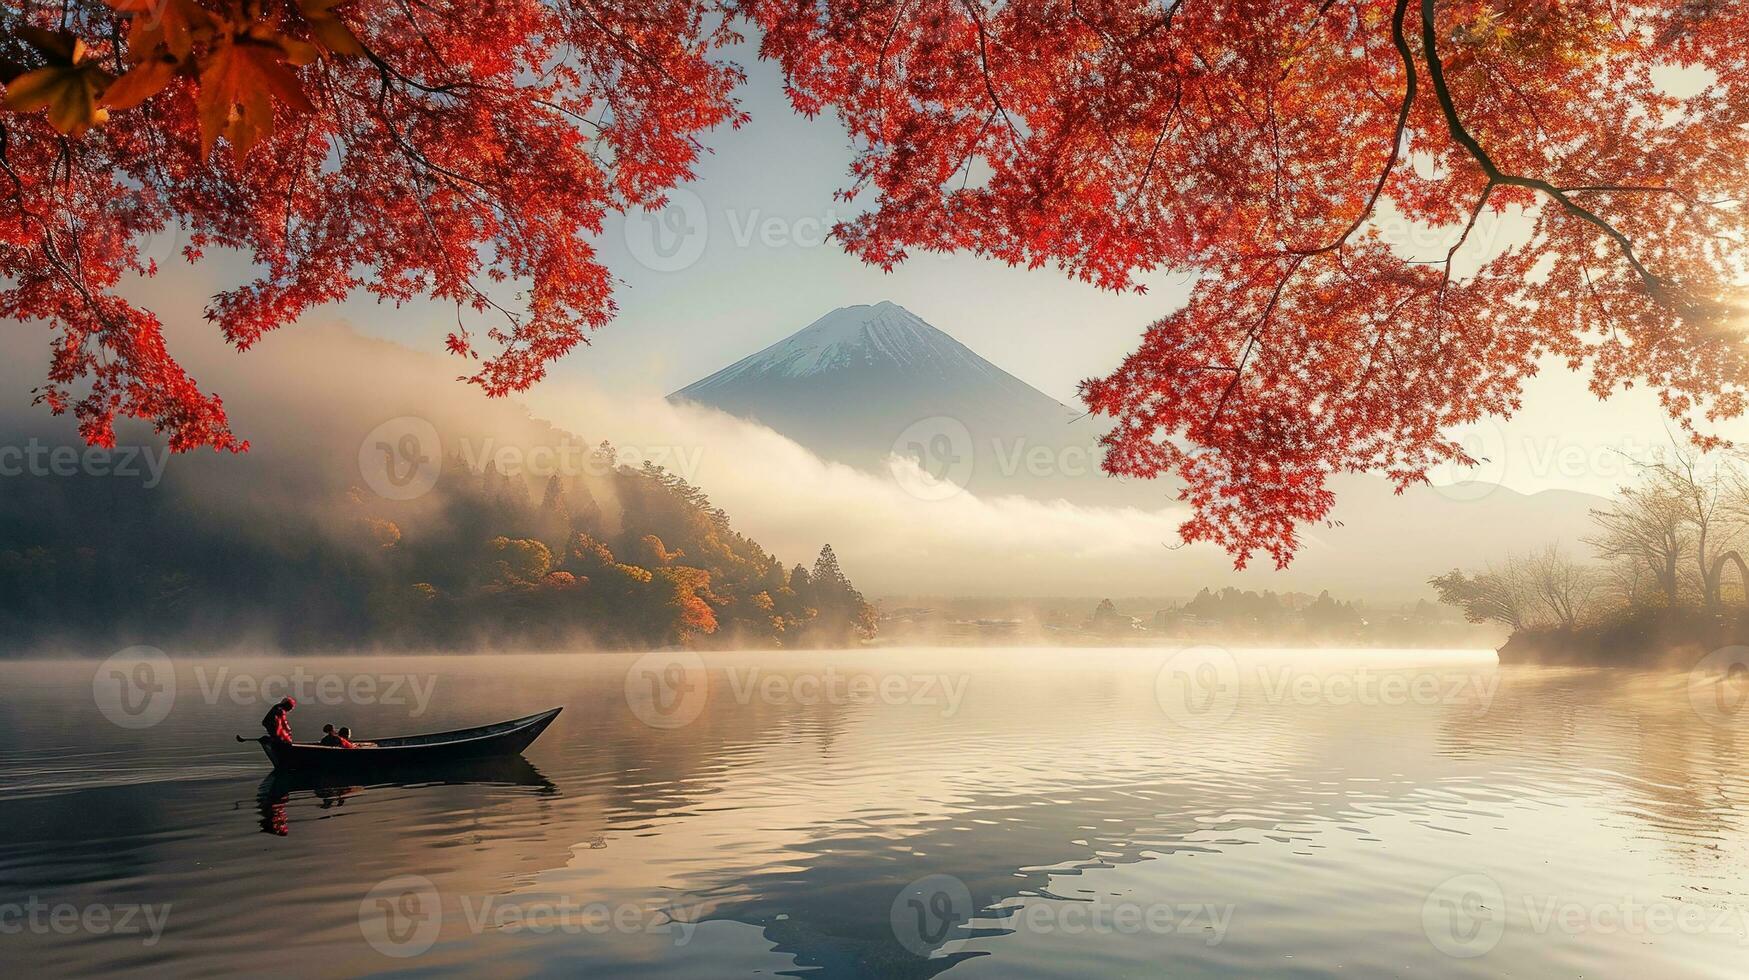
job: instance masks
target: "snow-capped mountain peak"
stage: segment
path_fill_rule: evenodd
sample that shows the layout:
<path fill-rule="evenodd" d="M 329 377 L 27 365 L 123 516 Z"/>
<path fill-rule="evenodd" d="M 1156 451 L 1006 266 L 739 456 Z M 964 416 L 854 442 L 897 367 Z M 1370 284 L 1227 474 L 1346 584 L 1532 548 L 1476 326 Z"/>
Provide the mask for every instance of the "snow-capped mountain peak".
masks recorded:
<path fill-rule="evenodd" d="M 883 302 L 834 309 L 799 331 L 669 396 L 674 400 L 698 404 L 762 423 L 824 458 L 886 474 L 891 456 L 917 456 L 919 442 L 928 445 L 932 463 L 951 464 L 963 459 L 975 472 L 969 484 L 975 492 L 1018 492 L 1041 482 L 1022 467 L 1021 454 L 1047 452 L 1055 459 L 1058 449 L 1069 446 L 1077 468 L 1091 469 L 1098 432 L 1094 424 L 1071 425 L 1077 413 L 976 354 L 954 338 L 895 303 Z M 1053 479 L 1039 492 L 1060 495 Z"/>
<path fill-rule="evenodd" d="M 677 396 L 696 400 L 724 387 L 742 385 L 760 379 L 801 379 L 843 370 L 881 368 L 948 378 L 969 371 L 988 378 L 993 372 L 1010 381 L 1014 380 L 940 330 L 895 303 L 884 301 L 875 304 L 843 307 L 827 313 L 803 329 L 679 391 Z"/>

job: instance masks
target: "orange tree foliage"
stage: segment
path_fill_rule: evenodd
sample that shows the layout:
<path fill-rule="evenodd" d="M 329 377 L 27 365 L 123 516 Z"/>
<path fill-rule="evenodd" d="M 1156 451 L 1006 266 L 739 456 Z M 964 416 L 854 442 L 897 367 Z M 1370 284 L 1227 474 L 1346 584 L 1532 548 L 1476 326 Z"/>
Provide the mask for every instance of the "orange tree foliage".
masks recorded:
<path fill-rule="evenodd" d="M 155 320 L 112 295 L 137 235 L 175 218 L 193 226 L 193 242 L 252 250 L 262 277 L 216 298 L 209 313 L 237 345 L 360 286 L 392 301 L 428 293 L 507 318 L 472 381 L 497 394 L 525 386 L 612 313 L 606 275 L 586 243 L 608 209 L 650 205 L 689 170 L 699 130 L 742 119 L 731 94 L 741 73 L 712 52 L 751 22 L 802 112 L 835 112 L 858 148 L 846 197 L 865 206 L 836 233 L 852 254 L 889 269 L 915 250 L 964 250 L 1122 290 L 1156 268 L 1199 272 L 1189 304 L 1154 323 L 1121 367 L 1083 386 L 1088 407 L 1114 419 L 1105 467 L 1116 474 L 1175 477 L 1194 510 L 1183 537 L 1220 543 L 1241 563 L 1258 548 L 1282 565 L 1296 550 L 1298 525 L 1328 516 L 1332 473 L 1377 470 L 1406 487 L 1442 461 L 1473 462 L 1443 431 L 1517 406 L 1522 384 L 1545 356 L 1590 369 L 1595 393 L 1648 382 L 1684 427 L 1741 414 L 1749 366 L 1740 340 L 1749 162 L 1749 4 L 1724 0 L 748 0 L 506 0 L 485 5 L 169 0 L 158 27 L 140 26 L 142 0 L 26 6 L 25 18 L 54 37 L 9 33 L 4 155 L 14 192 L 0 218 L 7 315 L 52 321 L 58 332 L 47 403 L 64 410 L 73 380 L 90 377 L 94 391 L 72 407 L 98 442 L 118 411 L 155 420 L 177 446 L 237 447 L 215 399 L 200 393 L 163 350 Z M 516 310 L 498 310 L 472 284 L 477 273 L 527 284 Z M 1389 221 L 1438 232 L 1432 254 L 1409 254 L 1380 230 Z M 1504 213 L 1522 215 L 1526 234 L 1490 243 L 1475 228 Z M 458 330 L 450 346 L 472 356 L 472 338 Z"/>

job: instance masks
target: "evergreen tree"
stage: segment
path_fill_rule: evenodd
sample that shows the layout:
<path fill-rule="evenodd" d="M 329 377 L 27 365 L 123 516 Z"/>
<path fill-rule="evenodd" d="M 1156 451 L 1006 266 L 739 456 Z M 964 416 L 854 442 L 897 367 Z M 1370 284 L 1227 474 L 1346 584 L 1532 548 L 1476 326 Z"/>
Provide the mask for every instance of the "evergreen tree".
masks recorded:
<path fill-rule="evenodd" d="M 600 532 L 602 520 L 602 510 L 586 482 L 579 478 L 573 484 L 571 495 L 571 526 L 573 530 L 595 533 Z"/>
<path fill-rule="evenodd" d="M 555 473 L 547 480 L 537 514 L 536 529 L 541 540 L 547 543 L 556 551 L 562 551 L 571 533 L 571 518 L 568 498 L 561 478 Z"/>
<path fill-rule="evenodd" d="M 847 589 L 849 584 L 840 567 L 835 554 L 829 543 L 823 546 L 812 571 L 812 580 L 816 589 L 829 590 Z"/>
<path fill-rule="evenodd" d="M 570 514 L 570 509 L 567 495 L 561 477 L 555 473 L 547 481 L 540 506 L 543 517 L 550 516 L 563 519 L 568 525 Z"/>

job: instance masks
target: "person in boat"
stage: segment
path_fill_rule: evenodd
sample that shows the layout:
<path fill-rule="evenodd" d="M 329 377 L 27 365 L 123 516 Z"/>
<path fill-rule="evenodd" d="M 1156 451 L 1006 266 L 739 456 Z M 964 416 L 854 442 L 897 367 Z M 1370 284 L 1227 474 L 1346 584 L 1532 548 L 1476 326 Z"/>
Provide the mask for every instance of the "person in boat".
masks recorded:
<path fill-rule="evenodd" d="M 345 747 L 351 748 L 363 746 L 371 746 L 375 743 L 361 742 L 353 741 L 351 730 L 348 726 L 342 726 L 338 731 L 338 735 L 344 743 Z"/>
<path fill-rule="evenodd" d="M 319 744 L 332 747 L 352 748 L 353 744 L 348 737 L 350 729 L 342 728 L 337 732 L 333 724 L 325 724 L 323 728 L 324 735 Z"/>
<path fill-rule="evenodd" d="M 288 714 L 296 705 L 295 699 L 287 696 L 273 706 L 263 718 L 261 724 L 268 733 L 268 737 L 275 741 L 290 744 L 293 740 Z"/>

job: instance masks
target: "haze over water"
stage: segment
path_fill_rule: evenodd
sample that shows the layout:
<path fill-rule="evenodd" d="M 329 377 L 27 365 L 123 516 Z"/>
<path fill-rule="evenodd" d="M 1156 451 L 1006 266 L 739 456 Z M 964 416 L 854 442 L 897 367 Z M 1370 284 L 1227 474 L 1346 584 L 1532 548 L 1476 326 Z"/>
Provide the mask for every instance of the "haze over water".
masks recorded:
<path fill-rule="evenodd" d="M 0 916 L 4 957 L 12 975 L 70 975 L 105 969 L 185 976 L 398 974 L 1007 977 L 1263 975 L 1558 976 L 1738 976 L 1749 954 L 1749 716 L 1726 692 L 1692 688 L 1687 675 L 1498 667 L 1491 652 L 1295 651 L 1041 650 L 887 649 L 844 652 L 177 660 L 173 702 L 154 725 L 123 727 L 96 660 L 0 664 L 0 904 L 46 912 Z M 472 726 L 563 704 L 565 712 L 518 764 L 375 786 L 274 780 L 253 737 L 264 706 L 260 684 L 304 683 L 292 722 L 301 739 L 333 721 L 366 737 Z M 161 917 L 156 935 L 118 929 L 129 907 Z"/>

